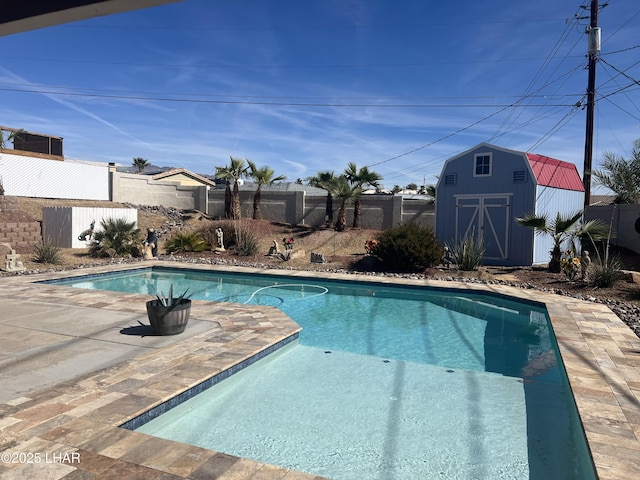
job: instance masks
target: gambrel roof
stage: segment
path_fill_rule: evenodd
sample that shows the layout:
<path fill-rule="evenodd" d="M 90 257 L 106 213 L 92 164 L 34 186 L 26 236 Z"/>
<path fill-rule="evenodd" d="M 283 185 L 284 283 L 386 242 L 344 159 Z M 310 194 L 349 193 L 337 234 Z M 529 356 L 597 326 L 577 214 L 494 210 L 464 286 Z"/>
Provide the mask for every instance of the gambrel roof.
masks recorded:
<path fill-rule="evenodd" d="M 584 186 L 576 167 L 574 164 L 537 154 L 525 153 L 537 182 L 539 185 L 568 190 L 579 191 L 584 191 Z"/>

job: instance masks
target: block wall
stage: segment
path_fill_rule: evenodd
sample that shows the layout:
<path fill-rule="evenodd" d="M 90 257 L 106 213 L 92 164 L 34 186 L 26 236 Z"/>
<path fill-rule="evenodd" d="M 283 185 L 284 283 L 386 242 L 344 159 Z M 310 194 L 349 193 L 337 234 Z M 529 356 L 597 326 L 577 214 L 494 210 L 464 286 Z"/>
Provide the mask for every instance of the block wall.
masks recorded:
<path fill-rule="evenodd" d="M 33 251 L 33 243 L 39 243 L 41 240 L 41 227 L 39 222 L 0 222 L 0 244 L 7 243 L 18 253 Z M 18 200 L 12 197 L 0 196 L 0 211 L 13 212 L 20 212 Z"/>

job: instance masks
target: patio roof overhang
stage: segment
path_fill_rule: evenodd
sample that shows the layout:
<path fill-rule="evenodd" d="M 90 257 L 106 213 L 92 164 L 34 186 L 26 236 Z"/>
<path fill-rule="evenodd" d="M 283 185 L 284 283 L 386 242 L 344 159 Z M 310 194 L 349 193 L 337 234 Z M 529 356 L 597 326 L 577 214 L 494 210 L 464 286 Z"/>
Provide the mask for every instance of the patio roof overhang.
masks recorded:
<path fill-rule="evenodd" d="M 181 0 L 27 0 L 20 2 L 5 2 L 0 11 L 0 37 L 55 25 L 133 10 L 151 7 L 176 2 Z"/>

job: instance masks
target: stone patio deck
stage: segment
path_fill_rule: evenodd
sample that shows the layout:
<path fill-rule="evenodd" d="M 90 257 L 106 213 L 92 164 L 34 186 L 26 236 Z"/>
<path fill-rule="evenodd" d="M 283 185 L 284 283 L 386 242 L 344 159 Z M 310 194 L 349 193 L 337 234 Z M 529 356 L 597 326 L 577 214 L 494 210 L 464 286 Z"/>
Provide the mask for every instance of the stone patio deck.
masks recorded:
<path fill-rule="evenodd" d="M 146 435 L 118 426 L 181 393 L 296 334 L 301 328 L 276 308 L 194 301 L 188 331 L 176 337 L 143 337 L 137 321 L 146 322 L 145 302 L 148 296 L 79 289 L 49 284 L 33 284 L 39 280 L 139 268 L 140 264 L 114 267 L 103 267 L 48 274 L 0 278 L 3 297 L 0 309 L 0 335 L 14 350 L 0 353 L 0 385 L 27 361 L 35 375 L 21 375 L 23 394 L 0 401 L 0 478 L 15 479 L 192 479 L 250 480 L 271 479 L 320 479 L 315 476 Z M 377 277 L 268 270 L 268 274 L 332 278 L 490 291 L 546 304 L 597 472 L 600 479 L 640 479 L 640 339 L 605 306 L 539 292 L 496 285 L 412 280 Z M 69 370 L 48 370 L 52 365 L 40 365 L 41 371 L 55 376 L 46 382 L 35 374 L 39 360 L 46 363 L 52 354 L 63 360 L 68 351 Z M 84 362 L 86 351 L 64 350 L 76 345 L 75 341 L 88 342 L 89 349 L 105 356 L 106 368 Z M 86 331 L 80 327 L 94 315 L 98 318 L 110 313 L 118 321 L 97 331 Z M 226 271 L 237 269 L 200 265 L 168 263 L 172 267 Z M 121 328 L 130 328 L 133 335 L 112 352 L 105 346 L 122 340 Z M 265 272 L 246 268 L 242 272 Z M 154 261 L 142 265 L 162 265 Z"/>

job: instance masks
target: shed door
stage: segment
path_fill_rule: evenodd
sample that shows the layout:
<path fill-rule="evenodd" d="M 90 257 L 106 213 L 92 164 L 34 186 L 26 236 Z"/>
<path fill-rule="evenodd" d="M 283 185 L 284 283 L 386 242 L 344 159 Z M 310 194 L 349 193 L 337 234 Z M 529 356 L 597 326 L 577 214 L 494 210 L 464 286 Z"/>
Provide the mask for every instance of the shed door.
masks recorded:
<path fill-rule="evenodd" d="M 508 253 L 510 195 L 499 195 L 463 196 L 456 196 L 456 236 L 457 242 L 470 235 L 478 236 L 484 242 L 485 248 L 484 259 L 501 260 L 507 259 Z"/>

